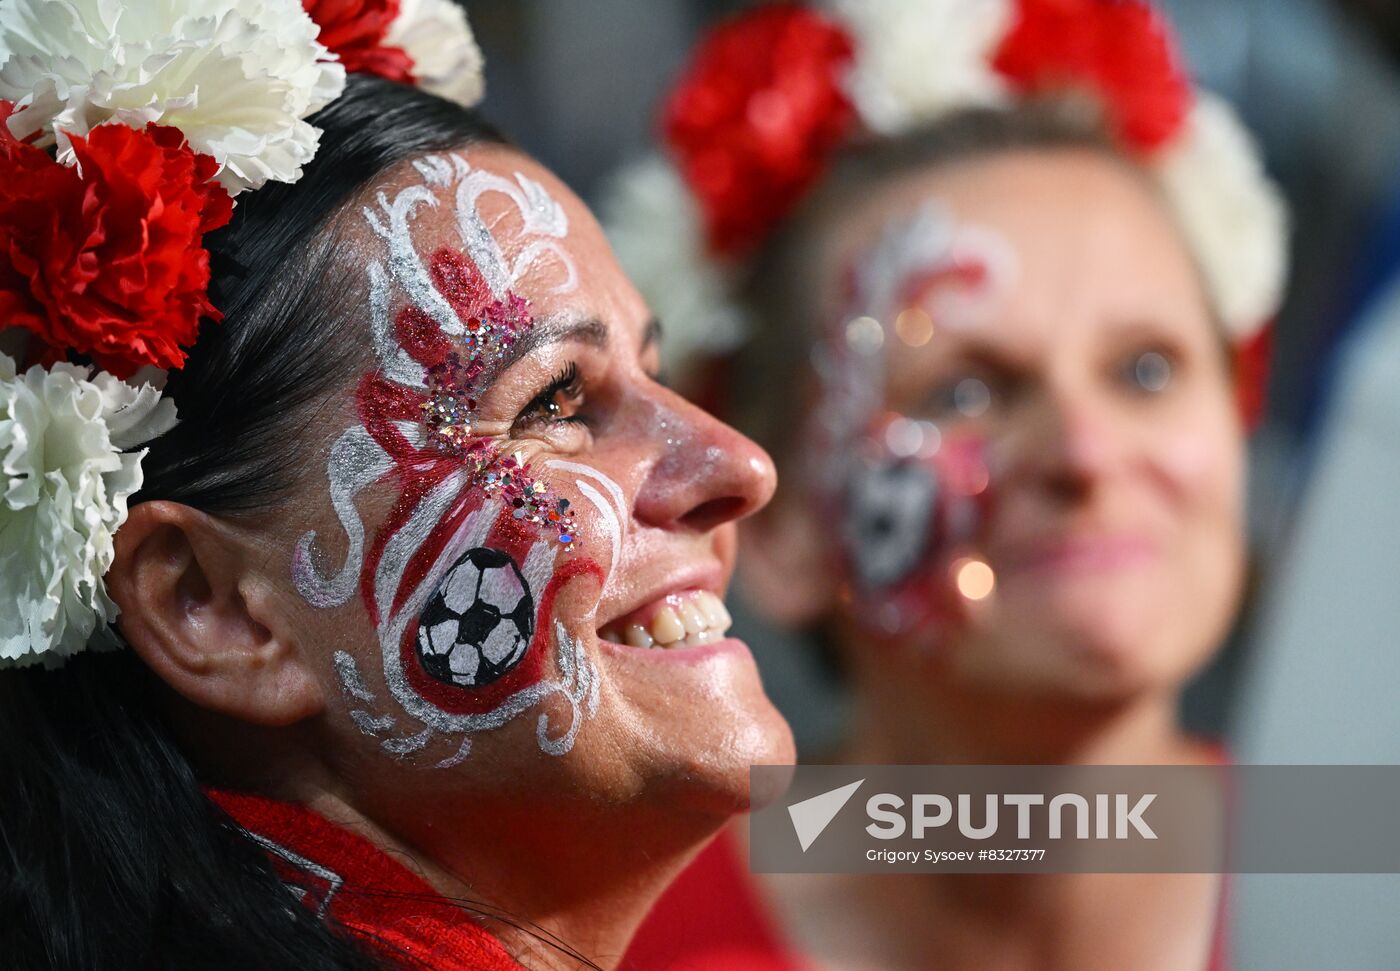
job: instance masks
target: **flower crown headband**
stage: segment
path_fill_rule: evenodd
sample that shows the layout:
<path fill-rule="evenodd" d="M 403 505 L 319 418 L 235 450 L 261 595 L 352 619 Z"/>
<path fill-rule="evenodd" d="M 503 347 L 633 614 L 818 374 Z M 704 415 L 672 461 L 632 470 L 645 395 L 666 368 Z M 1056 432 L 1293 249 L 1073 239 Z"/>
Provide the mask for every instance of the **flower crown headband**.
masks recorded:
<path fill-rule="evenodd" d="M 0 586 L 7 609 L 0 616 L 0 668 L 56 662 L 101 641 L 116 613 L 102 579 L 114 559 L 114 532 L 126 519 L 128 498 L 141 487 L 144 450 L 134 451 L 176 424 L 175 406 L 161 396 L 164 370 L 182 367 L 202 319 L 221 320 L 209 297 L 210 270 L 204 235 L 229 223 L 236 195 L 271 182 L 295 183 L 316 153 L 320 132 L 305 119 L 342 95 L 347 71 L 377 74 L 471 106 L 483 95 L 482 60 L 461 7 L 442 0 L 0 0 L 0 344 L 37 363 L 21 372 L 15 358 L 0 352 Z"/>
<path fill-rule="evenodd" d="M 719 26 L 704 39 L 663 107 L 662 126 L 669 159 L 651 159 L 622 174 L 605 206 L 605 223 L 623 265 L 666 324 L 672 366 L 732 350 L 744 340 L 749 326 L 732 290 L 746 260 L 819 181 L 838 149 L 857 137 L 895 137 L 963 108 L 1006 106 L 1021 98 L 1069 89 L 1096 97 L 1119 144 L 1148 168 L 1164 192 L 1198 261 L 1254 393 L 1261 392 L 1269 321 L 1280 303 L 1286 269 L 1287 217 L 1281 197 L 1266 175 L 1250 137 L 1223 100 L 1191 87 L 1163 19 L 1141 0 L 818 0 L 821 6 L 768 3 Z"/>

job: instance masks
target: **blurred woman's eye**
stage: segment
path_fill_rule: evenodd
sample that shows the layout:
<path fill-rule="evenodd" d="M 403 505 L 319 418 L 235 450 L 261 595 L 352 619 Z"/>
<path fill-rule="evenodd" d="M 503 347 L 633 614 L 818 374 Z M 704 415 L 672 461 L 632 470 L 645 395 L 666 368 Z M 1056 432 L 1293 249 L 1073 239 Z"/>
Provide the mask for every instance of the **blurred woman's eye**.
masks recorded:
<path fill-rule="evenodd" d="M 512 426 L 512 431 L 547 430 L 574 427 L 587 427 L 588 421 L 582 410 L 586 402 L 583 381 L 576 364 L 570 363 L 551 380 L 518 414 Z"/>
<path fill-rule="evenodd" d="M 1004 392 L 999 382 L 984 376 L 964 374 L 952 378 L 937 386 L 928 400 L 935 419 L 976 419 L 984 416 L 1001 402 Z"/>
<path fill-rule="evenodd" d="M 973 418 L 982 417 L 990 408 L 993 401 L 992 390 L 986 382 L 977 377 L 967 377 L 958 382 L 952 389 L 952 404 L 957 413 L 962 417 Z"/>
<path fill-rule="evenodd" d="M 1120 377 L 1131 391 L 1142 394 L 1155 395 L 1166 391 L 1172 382 L 1176 368 L 1172 356 L 1162 350 L 1149 350 L 1131 354 L 1122 362 Z"/>

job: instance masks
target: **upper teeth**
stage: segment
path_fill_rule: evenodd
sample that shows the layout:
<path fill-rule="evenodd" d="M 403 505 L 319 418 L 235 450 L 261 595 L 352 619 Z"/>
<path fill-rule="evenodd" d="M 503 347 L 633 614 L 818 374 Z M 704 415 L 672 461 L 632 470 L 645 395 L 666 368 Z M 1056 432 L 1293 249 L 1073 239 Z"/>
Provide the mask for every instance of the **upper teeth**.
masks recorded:
<path fill-rule="evenodd" d="M 602 632 L 604 639 L 640 648 L 689 646 L 706 643 L 720 639 L 732 623 L 729 613 L 719 597 L 707 591 L 698 591 L 669 601 L 659 609 L 648 625 L 630 624 L 620 629 L 610 628 Z"/>

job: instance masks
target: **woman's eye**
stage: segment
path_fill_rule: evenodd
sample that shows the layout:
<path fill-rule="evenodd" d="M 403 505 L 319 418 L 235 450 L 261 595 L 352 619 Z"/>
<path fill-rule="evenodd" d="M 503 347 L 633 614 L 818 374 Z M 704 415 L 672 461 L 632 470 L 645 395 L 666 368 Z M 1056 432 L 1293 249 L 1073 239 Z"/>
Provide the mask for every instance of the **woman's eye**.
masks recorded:
<path fill-rule="evenodd" d="M 1130 355 L 1124 363 L 1122 377 L 1133 391 L 1148 394 L 1159 394 L 1168 388 L 1173 378 L 1174 368 L 1173 362 L 1168 355 L 1160 351 L 1154 350 Z"/>
<path fill-rule="evenodd" d="M 985 416 L 997 404 L 997 395 L 992 382 L 981 377 L 964 375 L 945 382 L 936 389 L 930 400 L 935 417 L 954 419 L 962 418 L 973 419 Z"/>
<path fill-rule="evenodd" d="M 980 378 L 969 377 L 961 380 L 954 387 L 952 393 L 952 403 L 958 414 L 967 418 L 977 418 L 983 416 L 991 408 L 993 401 L 992 391 L 988 384 Z"/>
<path fill-rule="evenodd" d="M 576 365 L 570 364 L 550 381 L 520 412 L 514 423 L 516 429 L 564 424 L 586 425 L 586 420 L 581 411 L 585 403 L 584 386 Z"/>

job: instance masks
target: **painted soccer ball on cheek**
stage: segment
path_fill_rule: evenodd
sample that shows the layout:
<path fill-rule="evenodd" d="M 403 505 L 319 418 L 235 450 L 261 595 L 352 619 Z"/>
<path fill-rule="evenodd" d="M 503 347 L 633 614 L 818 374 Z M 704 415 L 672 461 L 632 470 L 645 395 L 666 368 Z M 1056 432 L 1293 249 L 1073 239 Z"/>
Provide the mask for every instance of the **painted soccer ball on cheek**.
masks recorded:
<path fill-rule="evenodd" d="M 483 547 L 470 550 L 454 564 L 430 598 L 419 619 L 417 639 L 419 661 L 431 676 L 443 682 L 469 688 L 480 687 L 499 679 L 522 659 L 534 631 L 534 602 L 516 563 L 503 551 Z"/>
<path fill-rule="evenodd" d="M 919 564 L 931 541 L 935 507 L 939 493 L 938 483 L 932 469 L 908 459 L 862 462 L 853 471 L 847 494 L 845 542 L 857 583 L 865 590 L 892 586 L 908 578 Z"/>

